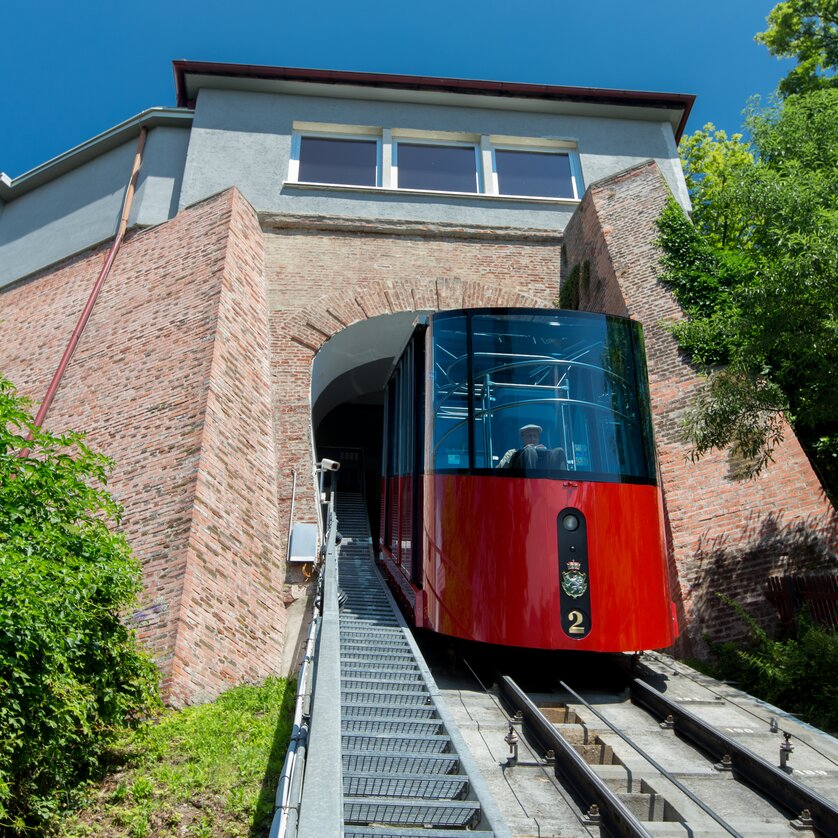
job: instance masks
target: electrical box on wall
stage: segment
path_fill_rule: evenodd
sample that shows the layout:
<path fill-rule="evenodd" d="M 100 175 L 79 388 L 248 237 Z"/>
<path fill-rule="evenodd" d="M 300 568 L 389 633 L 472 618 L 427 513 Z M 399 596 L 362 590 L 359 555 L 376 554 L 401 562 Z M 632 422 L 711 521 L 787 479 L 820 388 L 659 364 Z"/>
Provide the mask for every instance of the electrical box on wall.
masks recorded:
<path fill-rule="evenodd" d="M 317 549 L 318 527 L 313 523 L 295 523 L 292 528 L 288 561 L 292 563 L 314 563 L 317 558 Z"/>

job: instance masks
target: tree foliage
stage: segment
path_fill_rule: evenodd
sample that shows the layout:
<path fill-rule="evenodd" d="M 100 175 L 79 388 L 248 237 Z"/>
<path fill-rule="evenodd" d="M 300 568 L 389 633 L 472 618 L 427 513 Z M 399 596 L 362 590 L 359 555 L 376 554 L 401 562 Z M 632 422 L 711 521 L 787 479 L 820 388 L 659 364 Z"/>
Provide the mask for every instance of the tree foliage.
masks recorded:
<path fill-rule="evenodd" d="M 708 123 L 703 129 L 682 140 L 680 149 L 687 188 L 694 199 L 694 222 L 712 245 L 723 248 L 739 240 L 747 226 L 747 221 L 738 210 L 736 199 L 737 184 L 742 175 L 754 162 L 753 153 L 748 143 L 744 142 L 742 134 L 735 134 L 728 138 L 725 132 Z"/>
<path fill-rule="evenodd" d="M 88 775 L 115 729 L 149 711 L 158 703 L 156 666 L 139 650 L 134 635 L 120 619 L 120 612 L 132 606 L 140 586 L 140 570 L 123 535 L 111 529 L 122 511 L 105 489 L 110 463 L 103 455 L 92 452 L 79 433 L 53 434 L 38 428 L 11 384 L 0 376 L 0 825 L 12 834 L 41 829 L 72 794 L 73 787 Z"/>
<path fill-rule="evenodd" d="M 709 125 L 689 138 L 681 147 L 696 215 L 692 225 L 673 201 L 659 220 L 665 275 L 689 317 L 674 330 L 682 346 L 708 374 L 707 386 L 687 418 L 686 428 L 699 456 L 711 448 L 732 448 L 747 461 L 743 474 L 757 474 L 769 461 L 788 417 L 819 464 L 827 483 L 836 488 L 838 444 L 838 389 L 833 382 L 838 350 L 838 91 L 838 87 L 790 97 L 778 106 L 753 112 L 747 121 L 753 140 L 748 145 L 737 135 L 729 140 Z"/>
<path fill-rule="evenodd" d="M 754 40 L 765 45 L 772 55 L 783 58 L 797 58 L 797 65 L 780 83 L 779 92 L 782 97 L 822 88 L 838 86 L 838 77 L 834 74 L 838 66 L 838 0 L 786 0 L 777 4 L 767 18 L 768 28 L 763 32 L 757 34 Z"/>

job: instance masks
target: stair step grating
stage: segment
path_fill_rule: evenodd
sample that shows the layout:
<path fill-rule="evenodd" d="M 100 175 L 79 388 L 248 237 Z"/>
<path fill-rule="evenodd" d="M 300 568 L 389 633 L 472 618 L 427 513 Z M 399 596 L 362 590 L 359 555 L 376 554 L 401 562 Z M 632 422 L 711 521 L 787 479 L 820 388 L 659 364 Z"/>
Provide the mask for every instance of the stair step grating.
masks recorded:
<path fill-rule="evenodd" d="M 411 801 L 383 798 L 355 798 L 349 797 L 344 799 L 344 822 L 358 824 L 385 823 L 397 825 L 428 825 L 447 827 L 466 827 L 479 817 L 480 805 L 472 801 L 429 801 L 425 800 Z"/>
<path fill-rule="evenodd" d="M 469 784 L 467 776 L 458 774 L 439 775 L 413 774 L 359 772 L 357 773 L 345 773 L 343 777 L 344 794 L 349 796 L 372 797 L 400 797 L 445 800 L 461 799 L 465 797 Z"/>
<path fill-rule="evenodd" d="M 342 678 L 351 679 L 368 679 L 386 681 L 390 683 L 407 683 L 420 684 L 424 683 L 423 677 L 416 666 L 412 671 L 408 670 L 392 668 L 383 668 L 368 666 L 361 667 L 342 668 L 341 672 Z"/>
<path fill-rule="evenodd" d="M 350 689 L 342 686 L 341 699 L 343 704 L 352 702 L 363 703 L 371 702 L 384 704 L 405 706 L 409 704 L 419 703 L 431 706 L 429 693 L 425 690 L 415 690 L 394 692 L 368 688 Z"/>
<path fill-rule="evenodd" d="M 437 719 L 375 718 L 344 718 L 342 720 L 342 731 L 348 733 L 381 733 L 431 735 L 442 735 L 442 721 Z"/>
<path fill-rule="evenodd" d="M 363 733 L 341 733 L 341 747 L 348 750 L 360 750 L 426 753 L 446 753 L 450 748 L 450 738 L 444 735 L 410 735 Z"/>
<path fill-rule="evenodd" d="M 437 717 L 437 713 L 432 704 L 409 704 L 404 706 L 394 705 L 384 705 L 372 703 L 346 703 L 341 706 L 342 719 L 375 717 L 382 718 L 417 719 L 425 718 L 430 719 Z"/>
<path fill-rule="evenodd" d="M 347 648 L 341 644 L 341 657 L 342 663 L 371 662 L 381 662 L 389 665 L 396 664 L 408 666 L 415 666 L 415 659 L 406 653 L 402 654 L 381 652 L 377 653 L 365 651 L 360 647 Z"/>
<path fill-rule="evenodd" d="M 473 838 L 491 838 L 492 832 L 480 831 L 481 811 L 479 802 L 465 798 L 473 794 L 468 776 L 460 773 L 460 761 L 432 699 L 406 630 L 374 564 L 365 505 L 360 495 L 337 494 L 337 514 L 343 538 L 338 563 L 340 586 L 345 599 L 339 616 L 339 636 L 341 683 L 341 740 L 344 793 L 344 834 L 349 838 L 448 838 L 458 835 Z"/>
<path fill-rule="evenodd" d="M 464 832 L 460 830 L 428 829 L 421 827 L 393 827 L 373 825 L 355 826 L 347 825 L 344 829 L 344 838 L 493 838 L 494 833 L 482 830 L 471 830 Z"/>
<path fill-rule="evenodd" d="M 426 754 L 399 752 L 368 751 L 345 749 L 342 754 L 344 772 L 410 773 L 447 774 L 456 772 L 459 768 L 459 759 L 456 754 Z"/>
<path fill-rule="evenodd" d="M 364 678 L 354 677 L 342 679 L 342 689 L 349 690 L 372 689 L 379 685 L 386 684 L 390 692 L 426 692 L 422 681 L 397 682 L 383 678 Z"/>

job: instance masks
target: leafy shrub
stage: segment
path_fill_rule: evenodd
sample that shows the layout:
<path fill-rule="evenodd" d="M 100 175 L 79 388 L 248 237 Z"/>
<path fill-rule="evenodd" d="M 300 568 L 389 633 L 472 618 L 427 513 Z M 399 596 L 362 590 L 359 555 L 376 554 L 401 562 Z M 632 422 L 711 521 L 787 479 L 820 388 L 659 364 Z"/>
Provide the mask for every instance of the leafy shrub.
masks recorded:
<path fill-rule="evenodd" d="M 90 450 L 79 433 L 53 434 L 37 428 L 11 383 L 0 376 L 0 825 L 12 834 L 41 829 L 74 794 L 73 788 L 90 774 L 116 728 L 149 712 L 159 704 L 157 670 L 148 656 L 139 650 L 134 635 L 120 620 L 120 611 L 131 608 L 140 589 L 140 570 L 123 535 L 112 530 L 122 511 L 105 489 L 110 460 Z"/>
<path fill-rule="evenodd" d="M 804 616 L 799 619 L 796 628 L 789 636 L 773 640 L 735 601 L 722 597 L 748 625 L 751 643 L 745 649 L 731 642 L 720 644 L 707 640 L 715 657 L 709 674 L 721 679 L 736 682 L 739 688 L 775 705 L 833 733 L 838 731 L 838 634 L 813 624 Z"/>

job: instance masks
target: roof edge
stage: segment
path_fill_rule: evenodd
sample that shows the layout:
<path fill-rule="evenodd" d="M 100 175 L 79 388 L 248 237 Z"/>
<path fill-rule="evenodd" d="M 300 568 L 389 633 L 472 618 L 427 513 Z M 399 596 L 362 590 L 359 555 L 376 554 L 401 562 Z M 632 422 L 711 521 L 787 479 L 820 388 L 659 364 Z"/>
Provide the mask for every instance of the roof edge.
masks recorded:
<path fill-rule="evenodd" d="M 10 178 L 4 173 L 0 172 L 0 196 L 4 201 L 11 200 L 77 167 L 103 153 L 124 143 L 139 134 L 141 127 L 151 128 L 160 126 L 179 127 L 191 124 L 194 113 L 191 109 L 181 108 L 152 107 L 134 116 L 28 171 L 15 178 Z"/>
<path fill-rule="evenodd" d="M 676 143 L 680 140 L 696 96 L 691 94 L 547 85 L 468 79 L 283 67 L 229 63 L 176 60 L 172 62 L 177 103 L 178 107 L 194 107 L 194 100 L 189 99 L 186 76 L 190 74 L 261 79 L 411 90 L 419 90 L 530 99 L 539 99 L 665 108 L 671 110 L 682 110 L 682 115 L 675 134 Z"/>

